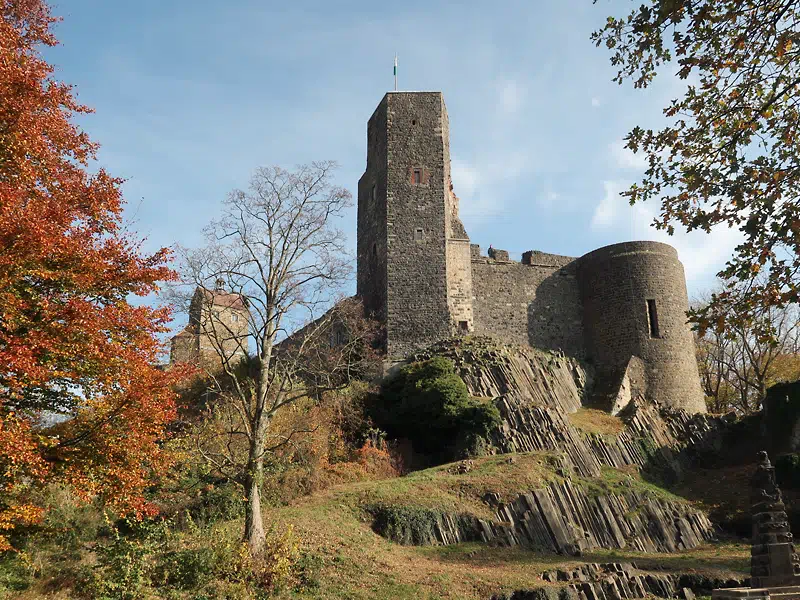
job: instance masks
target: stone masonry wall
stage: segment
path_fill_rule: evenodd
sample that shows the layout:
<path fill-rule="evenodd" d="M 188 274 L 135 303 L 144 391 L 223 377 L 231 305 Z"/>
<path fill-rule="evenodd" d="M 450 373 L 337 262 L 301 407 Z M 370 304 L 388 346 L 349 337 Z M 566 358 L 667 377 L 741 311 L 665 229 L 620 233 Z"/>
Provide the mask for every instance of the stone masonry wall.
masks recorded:
<path fill-rule="evenodd" d="M 387 178 L 387 332 L 389 357 L 402 357 L 415 348 L 427 345 L 450 335 L 450 317 L 448 309 L 446 271 L 446 196 L 449 192 L 449 141 L 446 136 L 447 120 L 442 94 L 438 92 L 402 93 L 386 94 Z"/>
<path fill-rule="evenodd" d="M 357 293 L 362 299 L 366 310 L 380 320 L 385 320 L 387 299 L 387 231 L 386 200 L 387 136 L 386 138 L 388 96 L 384 98 L 369 120 L 367 130 L 367 167 L 358 184 L 357 249 Z"/>
<path fill-rule="evenodd" d="M 504 341 L 546 349 L 561 350 L 569 356 L 583 357 L 585 353 L 581 306 L 574 258 L 537 252 L 525 253 L 524 258 L 529 264 L 500 261 L 480 256 L 480 251 L 473 245 L 472 273 L 473 287 L 473 305 L 476 334 L 487 335 Z"/>
<path fill-rule="evenodd" d="M 599 374 L 611 374 L 626 367 L 630 356 L 638 356 L 644 363 L 649 399 L 674 408 L 682 408 L 690 412 L 705 412 L 705 405 L 699 382 L 694 343 L 686 315 L 688 303 L 684 272 L 675 249 L 669 245 L 655 242 L 627 242 L 598 249 L 582 257 L 578 264 L 578 278 L 584 311 L 584 326 L 586 330 L 588 354 L 595 364 Z M 655 314 L 651 316 L 648 301 L 652 303 Z M 654 331 L 653 316 L 658 324 Z"/>
<path fill-rule="evenodd" d="M 473 293 L 472 270 L 469 239 L 460 240 L 456 239 L 447 239 L 447 268 L 448 302 L 453 333 L 462 334 L 474 331 Z"/>

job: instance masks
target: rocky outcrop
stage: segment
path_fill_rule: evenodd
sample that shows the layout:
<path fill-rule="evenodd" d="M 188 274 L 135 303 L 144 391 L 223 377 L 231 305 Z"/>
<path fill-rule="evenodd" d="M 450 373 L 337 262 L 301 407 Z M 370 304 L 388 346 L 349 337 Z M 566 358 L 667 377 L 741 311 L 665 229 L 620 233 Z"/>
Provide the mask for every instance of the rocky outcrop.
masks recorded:
<path fill-rule="evenodd" d="M 572 569 L 559 569 L 542 573 L 542 581 L 553 584 L 562 583 L 562 586 L 552 585 L 517 591 L 510 594 L 494 595 L 491 600 L 615 600 L 653 597 L 694 599 L 696 595 L 708 596 L 713 589 L 720 587 L 737 587 L 746 583 L 746 579 L 736 577 L 724 579 L 693 573 L 688 574 L 661 572 L 652 569 L 648 570 L 638 569 L 635 563 L 620 563 L 600 564 L 593 563 L 578 566 Z"/>
<path fill-rule="evenodd" d="M 694 547 L 713 538 L 713 526 L 705 515 L 680 502 L 662 499 L 634 490 L 624 493 L 594 494 L 568 481 L 519 496 L 514 502 L 498 507 L 497 513 L 502 526 L 493 529 L 494 537 L 485 541 L 527 546 L 574 555 L 593 548 L 622 548 L 646 552 L 673 552 Z"/>
<path fill-rule="evenodd" d="M 468 341 L 446 340 L 415 356 L 412 360 L 422 360 L 434 355 L 446 356 L 454 362 L 470 393 L 474 396 L 493 398 L 501 413 L 502 425 L 492 436 L 492 442 L 499 452 L 553 451 L 563 453 L 576 474 L 583 476 L 597 476 L 602 465 L 620 468 L 632 465 L 656 469 L 678 478 L 697 453 L 720 448 L 726 418 L 662 409 L 648 402 L 639 394 L 628 395 L 623 406 L 617 401 L 615 411 L 625 424 L 625 432 L 612 437 L 578 431 L 570 424 L 568 415 L 579 410 L 592 393 L 593 374 L 590 368 L 579 360 L 559 354 L 522 347 L 502 346 L 487 338 L 473 338 Z"/>
<path fill-rule="evenodd" d="M 575 412 L 581 407 L 585 392 L 591 381 L 591 372 L 586 365 L 575 359 L 556 353 L 522 347 L 500 346 L 491 339 L 478 337 L 468 340 L 445 340 L 412 357 L 414 361 L 427 359 L 434 355 L 444 356 L 452 360 L 470 392 L 474 396 L 494 398 L 502 397 L 513 403 L 555 409 L 564 414 Z"/>
<path fill-rule="evenodd" d="M 648 552 L 670 552 L 690 548 L 712 538 L 713 528 L 706 515 L 679 501 L 660 498 L 632 489 L 610 493 L 591 493 L 579 483 L 580 478 L 595 479 L 602 477 L 604 467 L 622 468 L 634 466 L 643 472 L 657 472 L 660 477 L 678 479 L 697 456 L 720 447 L 726 422 L 721 418 L 662 409 L 633 394 L 623 407 L 615 404 L 625 428 L 619 435 L 591 433 L 575 428 L 568 415 L 580 410 L 591 388 L 591 370 L 577 360 L 555 353 L 503 346 L 479 338 L 464 342 L 446 340 L 413 358 L 418 361 L 439 354 L 452 359 L 472 395 L 493 398 L 503 422 L 491 435 L 492 446 L 500 453 L 546 451 L 560 456 L 563 481 L 523 494 L 508 504 L 496 506 L 496 519 L 491 522 L 442 517 L 437 520 L 432 543 L 449 543 L 477 539 L 492 543 L 523 546 L 572 554 L 592 548 L 626 548 Z"/>
<path fill-rule="evenodd" d="M 663 499 L 635 490 L 619 493 L 598 494 L 566 479 L 566 481 L 521 495 L 511 503 L 496 505 L 496 518 L 491 522 L 467 515 L 452 515 L 424 509 L 407 509 L 396 507 L 381 507 L 370 510 L 375 518 L 374 527 L 378 533 L 400 543 L 420 545 L 457 543 L 469 541 L 481 541 L 495 545 L 516 546 L 573 555 L 595 548 L 611 548 L 650 552 L 672 552 L 692 548 L 713 538 L 713 526 L 704 514 L 681 502 Z"/>

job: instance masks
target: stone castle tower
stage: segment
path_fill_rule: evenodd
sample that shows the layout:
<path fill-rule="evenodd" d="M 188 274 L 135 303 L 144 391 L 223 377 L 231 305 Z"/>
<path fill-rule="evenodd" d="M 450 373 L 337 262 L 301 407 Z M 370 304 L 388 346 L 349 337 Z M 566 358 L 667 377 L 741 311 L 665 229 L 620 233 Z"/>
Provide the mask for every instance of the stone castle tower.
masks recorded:
<path fill-rule="evenodd" d="M 358 256 L 357 287 L 367 309 L 386 322 L 389 356 L 403 355 L 414 348 L 449 336 L 459 331 L 472 332 L 473 326 L 469 238 L 458 216 L 458 201 L 452 191 L 450 174 L 449 125 L 442 94 L 437 92 L 409 93 L 387 93 L 368 122 L 367 168 L 358 185 Z"/>
<path fill-rule="evenodd" d="M 197 287 L 191 301 L 189 311 L 189 321 L 186 327 L 171 340 L 170 363 L 191 363 L 209 371 L 217 371 L 225 361 L 235 363 L 239 358 L 247 355 L 247 342 L 249 319 L 250 315 L 243 297 L 238 294 L 225 291 L 221 279 L 214 290 Z"/>
<path fill-rule="evenodd" d="M 674 247 L 656 242 L 628 242 L 599 249 L 577 258 L 532 251 L 524 253 L 521 262 L 511 261 L 506 251 L 491 249 L 487 257 L 470 240 L 460 219 L 450 174 L 449 121 L 441 92 L 387 92 L 367 123 L 367 167 L 358 184 L 357 292 L 368 311 L 386 324 L 388 357 L 398 361 L 414 350 L 451 336 L 473 333 L 492 336 L 504 342 L 556 350 L 594 363 L 599 385 L 609 397 L 618 397 L 622 388 L 642 394 L 661 405 L 696 412 L 705 412 L 691 332 L 686 322 L 687 298 L 684 272 Z"/>

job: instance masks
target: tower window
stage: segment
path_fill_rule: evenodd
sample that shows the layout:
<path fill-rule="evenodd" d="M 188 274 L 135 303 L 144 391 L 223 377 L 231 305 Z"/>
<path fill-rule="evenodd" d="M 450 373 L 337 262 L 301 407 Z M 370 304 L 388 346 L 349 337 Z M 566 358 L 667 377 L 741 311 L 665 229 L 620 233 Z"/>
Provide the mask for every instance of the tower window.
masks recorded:
<path fill-rule="evenodd" d="M 234 312 L 231 316 L 231 321 L 234 322 L 238 322 L 239 320 L 239 315 L 235 313 Z"/>
<path fill-rule="evenodd" d="M 414 240 L 418 242 L 423 241 L 424 236 L 424 232 L 423 228 L 416 228 L 414 235 Z"/>
<path fill-rule="evenodd" d="M 416 185 L 418 185 L 422 183 L 422 169 L 418 169 L 414 168 L 412 174 L 412 183 Z"/>
<path fill-rule="evenodd" d="M 462 332 L 468 332 L 468 322 L 466 321 L 459 321 L 459 327 Z"/>
<path fill-rule="evenodd" d="M 374 183 L 371 190 L 371 198 L 373 202 L 375 202 L 377 198 L 377 187 Z"/>
<path fill-rule="evenodd" d="M 655 299 L 646 299 L 647 307 L 649 332 L 650 338 L 660 338 L 660 335 L 656 303 Z"/>

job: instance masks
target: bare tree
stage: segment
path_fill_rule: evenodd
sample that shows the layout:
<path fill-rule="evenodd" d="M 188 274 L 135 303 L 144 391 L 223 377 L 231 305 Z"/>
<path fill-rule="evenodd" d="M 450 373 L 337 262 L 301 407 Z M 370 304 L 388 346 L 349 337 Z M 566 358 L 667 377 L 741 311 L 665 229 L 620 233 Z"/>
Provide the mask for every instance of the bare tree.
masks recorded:
<path fill-rule="evenodd" d="M 741 321 L 731 325 L 727 329 L 717 328 L 707 329 L 702 336 L 696 338 L 699 371 L 710 410 L 717 412 L 733 409 L 742 414 L 748 414 L 760 409 L 769 385 L 781 378 L 800 375 L 800 358 L 797 353 L 800 348 L 800 320 L 797 307 L 762 306 L 753 310 L 747 321 Z M 692 304 L 697 307 L 702 307 L 710 301 L 711 297 L 707 295 Z"/>
<path fill-rule="evenodd" d="M 278 409 L 303 398 L 340 385 L 347 380 L 366 328 L 360 324 L 361 306 L 352 301 L 337 304 L 337 310 L 324 312 L 351 271 L 345 255 L 345 238 L 334 222 L 351 203 L 351 193 L 332 184 L 333 162 L 318 162 L 289 171 L 276 167 L 257 169 L 246 190 L 233 190 L 223 204 L 223 215 L 205 229 L 206 245 L 200 249 L 182 252 L 184 283 L 204 290 L 222 286 L 231 298 L 241 298 L 249 313 L 246 340 L 224 310 L 215 310 L 214 293 L 200 295 L 209 299 L 207 328 L 213 332 L 211 345 L 218 358 L 218 372 L 209 371 L 213 386 L 225 400 L 221 426 L 215 430 L 216 444 L 198 444 L 198 449 L 217 470 L 243 485 L 247 499 L 244 538 L 254 556 L 264 549 L 265 539 L 260 492 L 266 455 L 291 440 L 292 435 L 270 440 L 269 426 Z M 302 322 L 305 327 L 287 337 Z"/>

